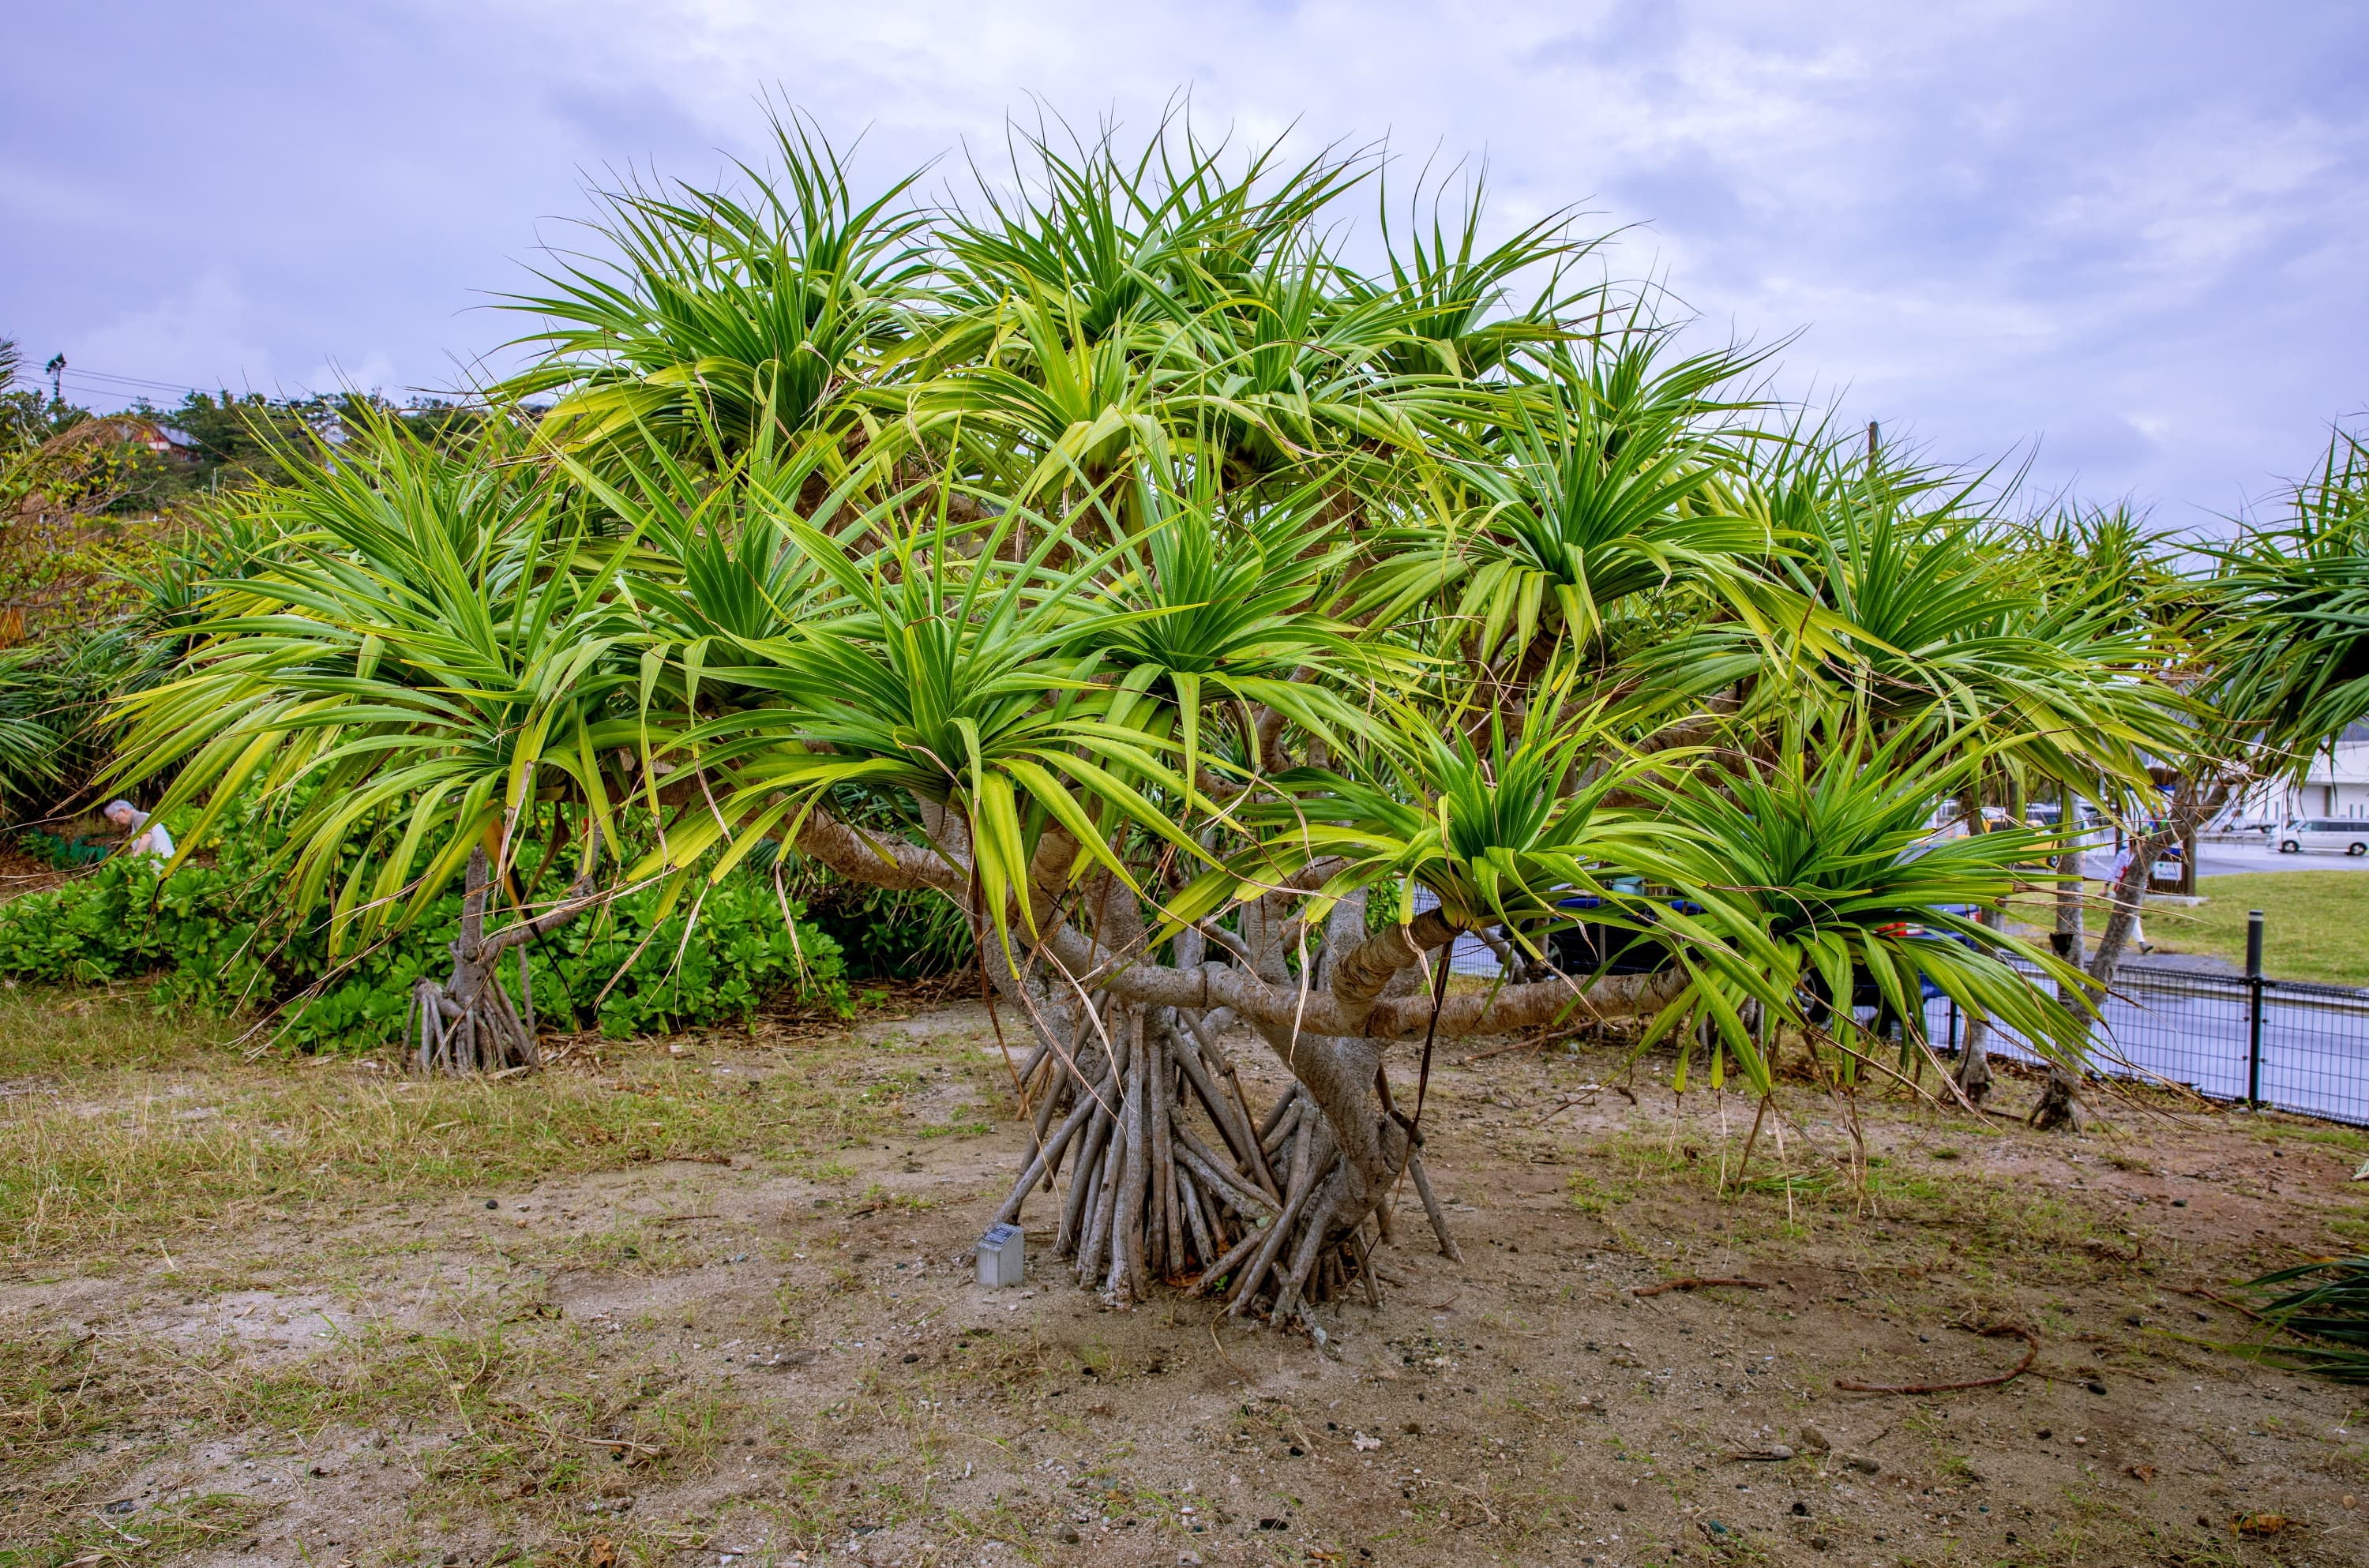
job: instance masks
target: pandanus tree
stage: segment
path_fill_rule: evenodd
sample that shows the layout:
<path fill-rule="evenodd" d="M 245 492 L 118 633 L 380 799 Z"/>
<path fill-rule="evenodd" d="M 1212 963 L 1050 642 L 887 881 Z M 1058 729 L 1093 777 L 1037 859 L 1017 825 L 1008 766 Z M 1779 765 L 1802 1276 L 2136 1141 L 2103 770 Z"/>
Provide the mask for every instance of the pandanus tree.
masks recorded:
<path fill-rule="evenodd" d="M 287 910 L 326 910 L 335 955 L 419 916 L 460 876 L 466 902 L 449 980 L 422 983 L 414 1000 L 419 1066 L 471 1070 L 534 1063 L 536 1026 L 522 944 L 589 908 L 610 821 L 614 749 L 632 736 L 609 715 L 612 698 L 631 689 L 632 669 L 616 655 L 641 633 L 614 591 L 620 554 L 595 558 L 583 518 L 521 454 L 523 432 L 494 422 L 458 450 L 440 450 L 388 423 L 369 430 L 335 462 L 303 465 L 280 493 L 272 568 L 225 583 L 178 677 L 131 700 L 132 721 L 113 781 L 128 785 L 172 770 L 159 809 L 202 802 L 183 855 L 236 803 L 257 795 L 288 817 Z M 578 875 L 557 898 L 529 910 L 514 890 L 536 885 L 572 835 Z M 494 978 L 502 956 L 518 951 L 521 994 L 513 999 Z M 488 909 L 507 887 L 516 916 L 506 928 L 486 930 Z"/>
<path fill-rule="evenodd" d="M 2216 553 L 2218 569 L 2203 603 L 2219 622 L 2210 641 L 2218 675 L 2214 694 L 2225 707 L 2252 726 L 2298 776 L 2311 756 L 2369 709 L 2369 439 L 2341 429 L 2333 433 L 2318 470 L 2290 488 L 2279 513 L 2246 528 L 2233 545 Z"/>
<path fill-rule="evenodd" d="M 1897 1007 L 1922 976 L 2059 1053 L 2079 1036 L 2007 959 L 2054 960 L 1972 921 L 1910 922 L 1929 902 L 1996 903 L 2036 852 L 2031 834 L 1990 835 L 1918 855 L 1932 800 L 2063 717 L 1992 657 L 1855 628 L 1819 492 L 1780 520 L 1757 487 L 1749 400 L 1724 390 L 1749 357 L 1672 358 L 1671 337 L 1636 315 L 1505 303 L 1515 279 L 1579 249 L 1556 224 L 1483 246 L 1478 204 L 1373 277 L 1339 259 L 1324 228 L 1363 170 L 1252 154 L 1247 175 L 1167 131 L 1139 157 L 1098 142 L 1067 163 L 1036 141 L 1028 180 L 924 226 L 855 197 L 828 148 L 784 136 L 785 176 L 743 171 L 754 197 L 689 191 L 618 207 L 624 275 L 589 262 L 551 284 L 549 358 L 515 385 L 561 393 L 559 409 L 444 458 L 382 432 L 278 497 L 286 535 L 265 570 L 221 587 L 180 680 L 141 700 L 127 778 L 174 771 L 168 806 L 266 792 L 289 803 L 292 900 L 366 939 L 464 880 L 474 908 L 507 921 L 465 936 L 452 982 L 421 996 L 428 1058 L 461 1066 L 509 1059 L 439 1045 L 532 1035 L 486 956 L 620 887 L 666 881 L 691 919 L 705 887 L 786 847 L 853 882 L 943 896 L 969 925 L 995 1005 L 1028 1045 L 1014 1071 L 1033 1139 L 997 1218 L 1043 1200 L 1055 1253 L 1119 1302 L 1173 1279 L 1284 1323 L 1372 1273 L 1403 1180 L 1456 1251 L 1422 1158 L 1429 1059 L 1440 1040 L 1586 1022 L 1711 1050 L 1765 1093 L 1783 1038 L 1825 1039 L 1863 1056 L 1847 998 L 1863 971 Z M 1574 902 L 1655 943 L 1663 967 L 1619 975 L 1557 961 Z M 1454 984 L 1448 957 L 1465 933 L 1483 933 L 1511 961 L 1493 982 Z M 1290 1083 L 1262 1107 L 1230 1058 L 1246 1038 L 1272 1052 Z M 528 840 L 579 868 L 566 889 L 512 876 Z"/>

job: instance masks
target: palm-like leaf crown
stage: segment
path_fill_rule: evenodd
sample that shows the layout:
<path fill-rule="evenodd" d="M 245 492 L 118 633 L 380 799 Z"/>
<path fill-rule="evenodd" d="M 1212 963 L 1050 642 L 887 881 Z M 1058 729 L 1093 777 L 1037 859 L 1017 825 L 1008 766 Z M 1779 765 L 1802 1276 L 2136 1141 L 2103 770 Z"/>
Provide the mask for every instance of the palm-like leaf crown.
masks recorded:
<path fill-rule="evenodd" d="M 562 258 L 542 291 L 506 301 L 545 324 L 519 342 L 545 349 L 542 361 L 501 388 L 510 397 L 563 393 L 549 418 L 554 436 L 599 442 L 636 431 L 674 442 L 698 435 L 719 436 L 737 451 L 772 435 L 793 436 L 834 423 L 872 361 L 900 342 L 932 271 L 920 214 L 894 208 L 910 180 L 859 204 L 838 154 L 801 120 L 773 122 L 779 175 L 740 165 L 754 199 L 718 190 L 632 185 L 605 196 L 608 219 L 594 225 L 597 241 L 614 259 Z"/>
<path fill-rule="evenodd" d="M 2216 553 L 2220 568 L 2208 601 L 2217 637 L 2229 651 L 2221 696 L 2230 709 L 2260 715 L 2270 741 L 2284 750 L 2288 767 L 2299 773 L 2318 748 L 2369 710 L 2369 441 L 2341 429 L 2333 434 L 2318 471 L 2295 489 L 2286 515 L 2246 532 L 2235 545 Z"/>
<path fill-rule="evenodd" d="M 797 123 L 776 128 L 780 173 L 743 166 L 741 192 L 633 189 L 608 202 L 617 267 L 564 267 L 532 297 L 544 359 L 506 390 L 562 395 L 555 410 L 445 451 L 381 429 L 264 499 L 279 540 L 212 589 L 185 668 L 136 703 L 124 779 L 172 773 L 166 808 L 200 803 L 200 831 L 241 795 L 263 790 L 292 811 L 291 903 L 369 930 L 422 909 L 481 843 L 505 865 L 531 819 L 641 853 L 619 876 L 709 877 L 856 798 L 925 860 L 960 853 L 978 922 L 1035 931 L 1048 878 L 1106 877 L 1181 930 L 1296 880 L 1322 909 L 1370 888 L 1429 889 L 1452 925 L 1501 925 L 1534 956 L 1576 889 L 1668 939 L 1688 980 L 1681 1005 L 1755 1051 L 1745 1000 L 1780 1016 L 1814 977 L 1835 995 L 1860 970 L 1900 997 L 1918 972 L 2041 1041 L 2064 1040 L 1989 952 L 1889 933 L 1902 921 L 1967 936 L 1967 922 L 1917 910 L 2004 897 L 2022 837 L 1911 853 L 1936 799 L 2016 768 L 2140 781 L 2166 705 L 2148 671 L 2158 622 L 2034 578 L 2051 545 L 1996 524 L 1980 492 L 1801 429 L 1757 428 L 1750 351 L 1681 356 L 1638 292 L 1566 288 L 1561 269 L 1585 249 L 1561 216 L 1486 246 L 1480 200 L 1413 235 L 1395 223 L 1382 270 L 1360 274 L 1334 221 L 1371 161 L 1209 147 L 1172 123 L 1138 153 L 1018 137 L 1019 184 L 934 218 L 899 208 L 909 178 L 865 198 L 830 146 Z M 1671 892 L 1650 909 L 1619 888 L 1637 876 Z"/>

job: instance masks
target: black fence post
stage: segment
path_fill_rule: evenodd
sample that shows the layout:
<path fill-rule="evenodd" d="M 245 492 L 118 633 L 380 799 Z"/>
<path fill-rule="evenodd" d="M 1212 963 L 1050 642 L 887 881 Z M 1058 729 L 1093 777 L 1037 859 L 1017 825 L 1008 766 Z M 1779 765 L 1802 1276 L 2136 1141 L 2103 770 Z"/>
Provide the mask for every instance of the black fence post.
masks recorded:
<path fill-rule="evenodd" d="M 2249 993 L 2249 1027 L 2248 1105 L 2258 1110 L 2261 1104 L 2260 1088 L 2265 984 L 2262 974 L 2263 940 L 2265 918 L 2262 910 L 2251 910 L 2249 915 L 2246 967 Z"/>

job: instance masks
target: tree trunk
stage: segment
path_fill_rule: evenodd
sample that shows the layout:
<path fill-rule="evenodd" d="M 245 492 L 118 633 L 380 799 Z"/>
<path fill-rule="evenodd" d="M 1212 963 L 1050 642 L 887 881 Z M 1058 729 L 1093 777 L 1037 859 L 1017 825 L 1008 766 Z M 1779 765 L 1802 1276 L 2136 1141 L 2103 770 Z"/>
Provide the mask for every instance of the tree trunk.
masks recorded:
<path fill-rule="evenodd" d="M 1994 1079 L 1987 1048 L 1988 1019 L 1982 1013 L 1970 1012 L 1966 1018 L 1961 1055 L 1953 1075 L 1960 1093 L 1973 1104 L 1982 1106 L 1993 1092 Z M 1986 907 L 1977 912 L 1977 922 L 1996 930 L 2004 927 L 2004 911 Z"/>
<path fill-rule="evenodd" d="M 413 1043 L 415 1066 L 420 1072 L 487 1072 L 541 1065 L 526 944 L 559 927 L 599 900 L 595 892 L 598 839 L 589 839 L 586 871 L 549 911 L 487 934 L 484 928 L 494 886 L 484 848 L 474 848 L 466 868 L 461 933 L 450 947 L 454 960 L 451 976 L 441 984 L 423 979 L 415 986 L 406 1018 L 406 1037 Z M 514 948 L 518 953 L 520 997 L 515 1003 L 499 981 L 501 956 Z"/>
<path fill-rule="evenodd" d="M 2055 871 L 2067 880 L 2059 883 L 2055 897 L 2055 917 L 2053 946 L 2057 956 L 2079 970 L 2086 963 L 2082 853 L 2077 841 L 2056 858 Z M 2077 1068 L 2052 1061 L 2041 1100 L 2032 1114 L 2032 1125 L 2044 1129 L 2062 1128 L 2077 1132 L 2086 1126 L 2088 1112 L 2080 1097 L 2081 1081 Z M 2090 1000 L 2085 989 L 2068 981 L 2059 981 L 2059 1004 L 2077 1012 L 2085 1009 Z M 2059 828 L 2070 828 L 2074 806 L 2070 791 L 2061 793 L 2063 814 Z M 2143 889 L 2145 870 L 2134 854 L 2132 869 L 2139 872 Z M 2119 904 L 2123 893 L 2119 884 L 2111 895 Z"/>
<path fill-rule="evenodd" d="M 931 806 L 921 815 L 926 845 L 875 835 L 816 812 L 801 823 L 796 848 L 859 882 L 942 892 L 969 919 L 997 1003 L 1013 1007 L 1037 1039 L 1023 1100 L 1044 1128 L 993 1218 L 1016 1223 L 1037 1191 L 1056 1194 L 1050 1251 L 1116 1306 L 1141 1301 L 1157 1277 L 1226 1295 L 1231 1313 L 1261 1312 L 1278 1326 L 1305 1322 L 1312 1307 L 1350 1288 L 1378 1293 L 1363 1233 L 1403 1173 L 1416 1181 L 1443 1253 L 1459 1254 L 1414 1157 L 1420 1124 L 1415 1107 L 1402 1105 L 1383 1068 L 1392 1047 L 1552 1023 L 1582 1006 L 1594 1017 L 1652 1015 L 1684 989 L 1684 972 L 1607 978 L 1577 998 L 1562 978 L 1448 996 L 1435 1010 L 1431 989 L 1417 982 L 1461 933 L 1438 910 L 1368 934 L 1362 895 L 1342 899 L 1319 931 L 1299 918 L 1305 898 L 1338 867 L 1323 862 L 1238 910 L 1231 932 L 1208 923 L 1175 935 L 1167 962 L 1158 962 L 1138 895 L 1106 874 L 1070 880 L 1078 845 L 1057 829 L 1045 832 L 1002 931 L 978 902 L 967 827 L 953 812 Z M 1263 1117 L 1255 1116 L 1219 1037 L 1240 1024 L 1253 1030 L 1290 1071 L 1294 1082 Z"/>
<path fill-rule="evenodd" d="M 1959 1091 L 1970 1104 L 1980 1106 L 1989 1098 L 1995 1083 L 1987 1049 L 1988 1020 L 1983 1013 L 1970 1012 L 1965 1021 L 1963 1043 L 1954 1077 Z M 1977 795 L 1971 788 L 1959 797 L 1959 816 L 1969 834 L 1986 830 Z M 2004 911 L 1986 906 L 1976 911 L 1977 922 L 1993 930 L 2005 928 Z"/>
<path fill-rule="evenodd" d="M 2068 986 L 2061 990 L 2060 1002 L 2087 1012 L 2101 1001 L 2111 987 L 2134 925 L 2138 921 L 2149 874 L 2157 855 L 2177 839 L 2177 827 L 2168 826 L 2129 836 L 2130 858 L 2123 873 L 2106 890 L 2109 913 L 2095 950 L 2081 967 L 2088 982 L 2077 994 Z M 2085 1128 L 2090 1116 L 2082 1096 L 2083 1080 L 2077 1066 L 2052 1061 L 2041 1099 L 2031 1115 L 2031 1125 L 2039 1129 L 2079 1132 Z"/>
<path fill-rule="evenodd" d="M 2084 967 L 2083 1013 L 2100 1004 L 2112 984 L 2132 930 L 2138 920 L 2156 858 L 2174 843 L 2192 841 L 2195 829 L 2219 813 L 2238 781 L 2237 775 L 2186 774 L 2176 780 L 2166 819 L 2129 837 L 2130 859 L 2123 874 L 2108 890 L 2109 913 L 2095 950 Z M 2036 1128 L 2080 1130 L 2089 1116 L 2080 1096 L 2082 1083 L 2078 1070 L 2064 1064 L 2052 1064 L 2047 1085 L 2031 1118 Z M 2068 991 L 2061 1000 L 2072 1006 L 2076 1000 Z"/>

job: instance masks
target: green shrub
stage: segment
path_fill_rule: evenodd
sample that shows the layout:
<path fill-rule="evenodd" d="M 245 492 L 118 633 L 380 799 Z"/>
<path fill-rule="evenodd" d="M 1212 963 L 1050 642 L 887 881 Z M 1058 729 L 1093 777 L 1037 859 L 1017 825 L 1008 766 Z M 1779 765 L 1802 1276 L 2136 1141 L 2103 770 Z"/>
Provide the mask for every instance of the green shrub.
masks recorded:
<path fill-rule="evenodd" d="M 18 836 L 18 848 L 29 856 L 45 861 L 56 868 L 69 870 L 103 862 L 111 853 L 114 846 L 111 841 L 94 839 L 80 835 L 65 836 L 29 829 Z"/>
<path fill-rule="evenodd" d="M 848 881 L 810 862 L 799 862 L 789 884 L 814 921 L 839 947 L 850 976 L 858 979 L 910 979 L 941 975 L 973 964 L 973 944 L 967 920 L 950 900 L 933 891 L 889 889 Z"/>
<path fill-rule="evenodd" d="M 280 1008 L 280 1038 L 305 1050 L 368 1048 L 398 1041 L 415 982 L 448 973 L 462 906 L 456 890 L 397 939 L 343 960 L 333 959 L 322 921 L 283 926 L 271 902 L 280 884 L 269 861 L 267 825 L 251 818 L 209 864 L 189 864 L 164 878 L 151 861 L 119 858 L 64 886 L 0 904 L 0 974 L 39 980 L 90 983 L 154 975 L 160 1006 L 189 1005 L 218 1015 L 247 1008 Z M 843 1013 L 849 1006 L 841 946 L 763 876 L 750 873 L 710 887 L 692 918 L 690 898 L 661 919 L 658 889 L 641 889 L 579 918 L 531 947 L 528 959 L 537 1013 L 553 1025 L 596 1025 L 613 1037 L 750 1017 L 768 998 L 791 990 L 810 1002 Z M 505 964 L 505 981 L 517 995 L 515 960 Z"/>

